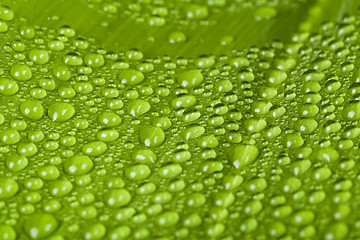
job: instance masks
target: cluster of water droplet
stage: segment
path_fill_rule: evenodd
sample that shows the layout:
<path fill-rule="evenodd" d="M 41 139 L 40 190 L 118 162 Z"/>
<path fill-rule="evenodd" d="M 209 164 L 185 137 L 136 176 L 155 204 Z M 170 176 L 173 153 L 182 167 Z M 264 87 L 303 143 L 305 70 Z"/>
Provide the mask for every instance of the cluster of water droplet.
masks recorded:
<path fill-rule="evenodd" d="M 151 26 L 161 27 L 169 23 L 175 23 L 182 26 L 191 27 L 198 24 L 203 25 L 211 25 L 216 24 L 217 21 L 213 21 L 210 19 L 216 19 L 216 16 L 224 12 L 224 10 L 228 12 L 234 12 L 243 9 L 251 9 L 255 10 L 256 19 L 271 18 L 277 14 L 275 7 L 280 7 L 284 6 L 292 8 L 298 7 L 302 2 L 302 0 L 266 0 L 261 1 L 255 0 L 208 0 L 204 1 L 198 0 L 160 0 L 154 1 L 150 0 L 124 1 L 119 2 L 110 0 L 89 0 L 89 7 L 97 9 L 100 13 L 105 13 L 110 19 L 120 15 L 125 15 L 135 19 L 139 22 L 146 22 Z"/>
<path fill-rule="evenodd" d="M 289 45 L 274 41 L 266 47 L 235 50 L 227 55 L 213 56 L 201 56 L 195 59 L 162 57 L 148 59 L 141 51 L 109 52 L 99 47 L 92 39 L 79 38 L 71 27 L 62 27 L 56 30 L 30 26 L 14 19 L 14 13 L 6 7 L 0 6 L 0 32 L 3 45 L 0 54 L 0 239 L 48 239 L 52 240 L 73 239 L 248 239 L 351 239 L 356 236 L 360 223 L 356 210 L 359 203 L 358 189 L 354 186 L 358 178 L 360 101 L 360 73 L 357 68 L 359 18 L 347 17 L 339 24 L 325 23 L 318 34 L 298 34 Z"/>

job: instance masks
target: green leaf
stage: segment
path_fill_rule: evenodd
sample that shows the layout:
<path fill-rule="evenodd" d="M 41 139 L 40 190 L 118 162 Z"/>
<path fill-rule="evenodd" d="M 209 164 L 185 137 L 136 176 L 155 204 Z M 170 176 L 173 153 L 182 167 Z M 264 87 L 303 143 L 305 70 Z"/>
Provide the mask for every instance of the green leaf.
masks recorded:
<path fill-rule="evenodd" d="M 0 239 L 90 239 L 356 239 L 359 234 L 358 225 L 359 189 L 356 184 L 358 180 L 360 100 L 359 43 L 360 30 L 359 0 L 284 0 L 201 0 L 75 1 L 71 0 L 49 1 L 4 0 L 0 8 L 0 209 Z"/>

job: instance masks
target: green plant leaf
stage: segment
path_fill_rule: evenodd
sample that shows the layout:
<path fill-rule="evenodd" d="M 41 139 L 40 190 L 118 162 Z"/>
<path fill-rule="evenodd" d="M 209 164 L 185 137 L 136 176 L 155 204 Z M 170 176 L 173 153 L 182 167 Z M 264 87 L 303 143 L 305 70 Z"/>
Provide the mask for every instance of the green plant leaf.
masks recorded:
<path fill-rule="evenodd" d="M 359 44 L 360 18 L 357 9 L 360 3 L 356 0 L 280 1 L 230 0 L 184 1 L 146 0 L 38 1 L 4 0 L 0 8 L 0 165 L 0 239 L 48 239 L 52 240 L 75 239 L 95 240 L 102 239 L 358 239 L 358 220 L 359 190 L 357 186 L 359 172 L 360 96 Z"/>

